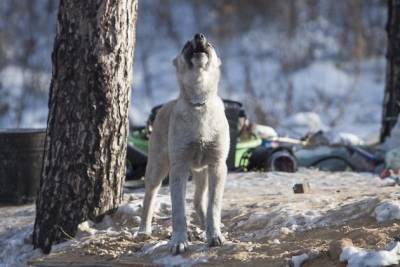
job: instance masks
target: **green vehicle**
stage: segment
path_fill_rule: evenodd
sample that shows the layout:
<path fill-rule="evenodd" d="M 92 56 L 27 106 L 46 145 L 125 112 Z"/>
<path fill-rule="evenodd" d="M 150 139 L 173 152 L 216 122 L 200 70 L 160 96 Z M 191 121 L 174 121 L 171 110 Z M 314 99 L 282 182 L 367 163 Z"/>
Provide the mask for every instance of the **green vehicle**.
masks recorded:
<path fill-rule="evenodd" d="M 243 140 L 239 137 L 240 126 L 240 122 L 246 119 L 245 112 L 241 103 L 229 100 L 224 100 L 226 115 L 229 123 L 230 129 L 231 146 L 227 161 L 228 170 L 231 171 L 266 170 L 296 171 L 297 167 L 296 161 L 290 147 L 283 146 L 278 148 L 270 146 L 271 142 L 253 134 L 250 138 Z M 158 111 L 163 105 L 153 107 L 146 126 L 138 127 L 133 127 L 128 138 L 127 165 L 127 180 L 134 180 L 141 179 L 144 175 L 147 162 L 148 145 L 149 137 L 151 133 L 153 122 Z"/>

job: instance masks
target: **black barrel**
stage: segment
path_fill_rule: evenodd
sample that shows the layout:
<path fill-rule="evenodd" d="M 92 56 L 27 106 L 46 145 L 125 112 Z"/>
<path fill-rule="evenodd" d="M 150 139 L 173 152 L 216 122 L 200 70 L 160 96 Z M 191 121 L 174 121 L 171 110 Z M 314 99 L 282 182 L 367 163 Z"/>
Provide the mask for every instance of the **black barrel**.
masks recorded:
<path fill-rule="evenodd" d="M 17 204 L 32 202 L 35 198 L 40 179 L 43 159 L 45 137 L 46 135 L 46 129 L 0 129 L 0 203 Z"/>
<path fill-rule="evenodd" d="M 235 160 L 237 140 L 239 133 L 238 125 L 239 123 L 239 115 L 243 112 L 242 109 L 242 104 L 239 102 L 228 100 L 224 100 L 225 109 L 225 113 L 229 124 L 230 132 L 230 148 L 227 160 L 227 164 L 228 170 L 234 170 L 235 168 Z"/>

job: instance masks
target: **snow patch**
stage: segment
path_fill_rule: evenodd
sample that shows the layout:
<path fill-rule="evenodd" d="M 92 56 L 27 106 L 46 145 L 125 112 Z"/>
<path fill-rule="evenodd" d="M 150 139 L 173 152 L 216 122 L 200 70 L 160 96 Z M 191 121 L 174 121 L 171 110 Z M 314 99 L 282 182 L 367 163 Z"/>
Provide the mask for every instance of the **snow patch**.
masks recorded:
<path fill-rule="evenodd" d="M 141 212 L 141 204 L 139 203 L 130 203 L 132 202 L 124 204 L 123 204 L 118 208 L 117 213 L 118 215 L 125 216 L 140 216 Z"/>
<path fill-rule="evenodd" d="M 316 132 L 320 130 L 325 130 L 328 128 L 323 123 L 319 115 L 315 113 L 311 112 L 302 112 L 293 115 L 285 119 L 281 123 L 281 129 L 280 127 L 281 132 L 287 133 L 292 137 L 300 138 L 311 132 Z"/>
<path fill-rule="evenodd" d="M 33 250 L 32 239 L 33 224 L 24 227 L 5 236 L 0 238 L 0 248 L 2 248 L 2 251 L 0 251 L 0 266 L 10 267 L 25 266 L 27 260 L 31 258 L 40 256 L 42 254 L 39 249 Z"/>
<path fill-rule="evenodd" d="M 400 202 L 398 201 L 386 201 L 378 205 L 374 211 L 374 213 L 376 220 L 380 223 L 393 220 L 400 219 Z"/>
<path fill-rule="evenodd" d="M 93 235 L 97 233 L 97 231 L 98 230 L 94 229 L 94 223 L 92 221 L 88 220 L 78 225 L 78 235 L 81 234 L 86 234 Z"/>
<path fill-rule="evenodd" d="M 387 250 L 376 251 L 372 250 L 367 250 L 360 248 L 352 246 L 344 247 L 340 256 L 340 262 L 347 262 L 347 267 L 362 267 L 369 266 L 371 267 L 388 266 L 400 263 L 400 242 L 396 242 L 392 244 L 391 243 L 389 249 Z"/>
<path fill-rule="evenodd" d="M 194 265 L 207 263 L 207 259 L 205 258 L 194 258 L 196 259 L 190 258 L 185 258 L 180 255 L 172 256 L 173 255 L 168 255 L 155 260 L 154 263 L 159 264 L 163 266 L 192 266 Z"/>
<path fill-rule="evenodd" d="M 294 256 L 293 255 L 291 259 L 292 263 L 292 266 L 295 267 L 301 267 L 302 264 L 309 259 L 309 255 L 305 253 L 302 253 L 304 254 Z"/>
<path fill-rule="evenodd" d="M 153 253 L 156 249 L 160 247 L 165 246 L 168 244 L 168 241 L 166 240 L 162 241 L 161 241 L 154 244 L 148 245 L 150 246 L 145 246 L 143 249 L 144 254 L 149 254 Z"/>
<path fill-rule="evenodd" d="M 291 267 L 301 267 L 304 262 L 315 259 L 319 254 L 319 251 L 315 250 L 314 250 L 309 251 L 309 252 L 298 255 L 292 256 L 291 261 Z"/>

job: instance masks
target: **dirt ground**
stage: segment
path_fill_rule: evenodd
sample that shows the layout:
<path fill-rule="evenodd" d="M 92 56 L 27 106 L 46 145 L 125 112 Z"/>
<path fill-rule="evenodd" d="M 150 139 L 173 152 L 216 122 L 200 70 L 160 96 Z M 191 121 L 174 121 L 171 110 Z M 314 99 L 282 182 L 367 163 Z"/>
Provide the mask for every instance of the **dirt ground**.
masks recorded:
<path fill-rule="evenodd" d="M 370 218 L 361 218 L 349 222 L 342 226 L 326 229 L 316 229 L 286 236 L 280 239 L 280 244 L 275 244 L 266 240 L 255 242 L 241 242 L 235 239 L 236 235 L 232 234 L 227 244 L 220 248 L 205 249 L 198 241 L 191 245 L 190 252 L 183 256 L 171 257 L 170 261 L 167 256 L 163 262 L 154 263 L 154 256 L 135 255 L 134 252 L 141 251 L 146 243 L 136 241 L 132 238 L 120 236 L 113 238 L 100 238 L 82 247 L 75 248 L 52 254 L 48 257 L 31 262 L 35 265 L 55 266 L 59 265 L 66 266 L 84 265 L 113 266 L 145 266 L 176 265 L 221 266 L 269 266 L 267 267 L 289 266 L 291 257 L 314 250 L 319 253 L 315 258 L 303 264 L 304 267 L 326 267 L 347 266 L 339 261 L 338 252 L 329 247 L 342 238 L 352 239 L 354 245 L 365 248 L 378 249 L 383 249 L 393 237 L 400 235 L 400 226 L 396 223 L 387 223 L 383 225 L 378 225 Z M 164 247 L 157 252 L 163 256 L 169 252 Z M 191 264 L 184 260 L 185 256 L 196 260 Z M 202 262 L 202 256 L 207 253 L 207 262 Z M 166 238 L 156 238 L 151 241 L 160 241 Z M 110 250 L 118 250 L 117 254 L 109 253 Z M 103 252 L 102 257 L 96 254 Z"/>
<path fill-rule="evenodd" d="M 83 227 L 79 236 L 57 251 L 30 261 L 35 266 L 179 266 L 291 266 L 293 256 L 306 253 L 311 257 L 301 266 L 314 267 L 347 266 L 339 261 L 341 251 L 340 240 L 345 239 L 357 247 L 376 250 L 384 249 L 390 241 L 400 236 L 400 218 L 387 218 L 381 222 L 377 221 L 377 207 L 385 203 L 398 203 L 400 196 L 399 186 L 394 186 L 370 174 L 340 173 L 328 173 L 311 170 L 304 170 L 295 174 L 273 173 L 260 173 L 230 174 L 226 188 L 222 218 L 223 226 L 223 233 L 227 240 L 224 246 L 210 249 L 204 244 L 204 234 L 194 223 L 189 226 L 191 241 L 189 251 L 183 255 L 173 256 L 169 253 L 167 243 L 171 233 L 170 203 L 168 197 L 168 188 L 162 188 L 153 227 L 154 234 L 151 240 L 139 241 L 134 237 L 139 222 L 140 206 L 143 194 L 140 190 L 126 193 L 126 204 L 139 208 L 130 211 L 117 213 L 102 223 Z M 310 183 L 311 192 L 304 194 L 294 194 L 292 188 L 294 183 Z M 191 207 L 193 187 L 189 185 L 188 203 Z"/>

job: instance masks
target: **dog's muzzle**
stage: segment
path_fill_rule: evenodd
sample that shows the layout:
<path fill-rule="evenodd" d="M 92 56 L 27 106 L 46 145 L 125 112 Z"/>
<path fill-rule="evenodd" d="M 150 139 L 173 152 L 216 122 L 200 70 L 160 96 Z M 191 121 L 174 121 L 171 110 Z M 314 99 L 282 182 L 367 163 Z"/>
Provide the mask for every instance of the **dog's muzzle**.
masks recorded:
<path fill-rule="evenodd" d="M 195 35 L 193 39 L 194 53 L 207 53 L 207 41 L 205 37 L 202 33 L 199 33 Z"/>
<path fill-rule="evenodd" d="M 192 40 L 187 42 L 184 47 L 182 51 L 184 55 L 185 60 L 189 67 L 192 67 L 193 65 L 191 61 L 192 58 L 195 57 L 199 58 L 205 55 L 209 57 L 210 52 L 209 51 L 209 44 L 205 36 L 201 33 L 196 33 Z"/>

